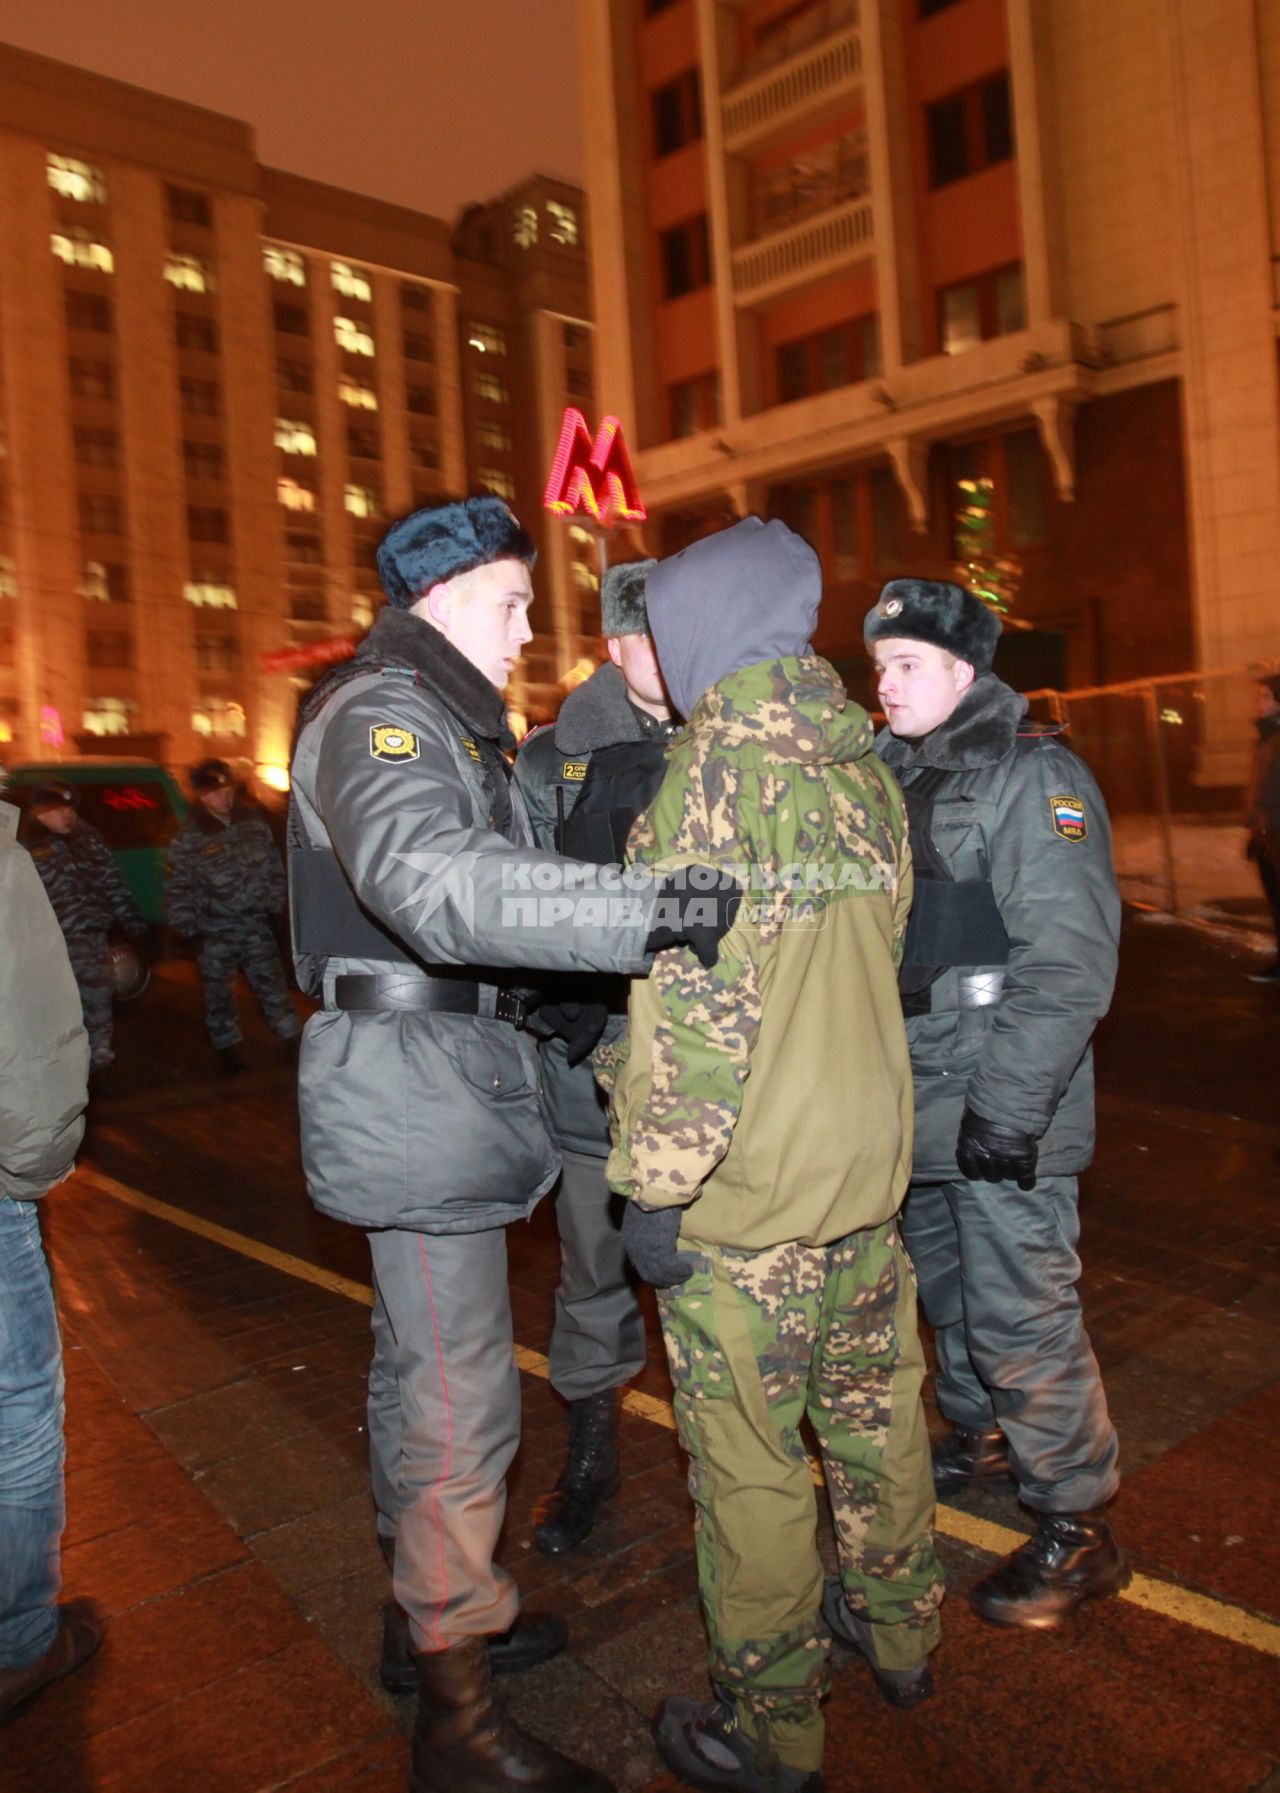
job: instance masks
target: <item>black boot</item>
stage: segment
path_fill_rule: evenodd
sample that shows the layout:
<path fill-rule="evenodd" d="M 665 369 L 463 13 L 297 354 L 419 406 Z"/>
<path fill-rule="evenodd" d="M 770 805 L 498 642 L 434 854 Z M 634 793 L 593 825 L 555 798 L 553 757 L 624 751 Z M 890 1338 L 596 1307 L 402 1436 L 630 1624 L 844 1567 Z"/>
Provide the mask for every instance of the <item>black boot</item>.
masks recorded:
<path fill-rule="evenodd" d="M 838 1575 L 825 1578 L 821 1614 L 836 1644 L 860 1653 L 866 1661 L 877 1690 L 886 1702 L 903 1709 L 917 1705 L 931 1697 L 934 1690 L 931 1669 L 927 1658 L 918 1665 L 901 1669 L 882 1669 L 876 1664 L 872 1624 L 867 1619 L 851 1611 L 844 1596 L 842 1585 Z"/>
<path fill-rule="evenodd" d="M 243 1055 L 236 1044 L 216 1049 L 219 1070 L 218 1075 L 225 1077 L 234 1077 L 244 1074 L 248 1067 Z"/>
<path fill-rule="evenodd" d="M 1002 1430 L 977 1431 L 954 1425 L 944 1438 L 932 1448 L 932 1464 L 936 1492 L 941 1497 L 977 1483 L 1012 1479 L 1007 1440 Z"/>
<path fill-rule="evenodd" d="M 1037 1529 L 1031 1539 L 969 1592 L 969 1603 L 980 1616 L 992 1623 L 1047 1630 L 1060 1624 L 1086 1599 L 1119 1592 L 1130 1583 L 1132 1571 L 1115 1540 L 1104 1508 L 1078 1513 L 1037 1513 Z"/>
<path fill-rule="evenodd" d="M 419 1656 L 416 1660 L 420 1699 L 413 1739 L 411 1793 L 617 1793 L 612 1783 L 603 1775 L 563 1755 L 521 1729 L 495 1700 L 484 1638 L 474 1638 L 445 1651 Z"/>
<path fill-rule="evenodd" d="M 517 1673 L 547 1661 L 564 1650 L 568 1640 L 568 1625 L 558 1614 L 522 1613 L 508 1631 L 486 1640 L 492 1674 Z M 418 1681 L 408 1617 L 393 1596 L 384 1603 L 379 1679 L 385 1690 L 394 1694 L 410 1694 L 418 1688 Z M 379 1543 L 389 1574 L 394 1574 L 394 1540 L 379 1536 Z"/>
<path fill-rule="evenodd" d="M 730 1702 L 717 1690 L 717 1699 L 706 1703 L 675 1695 L 665 1700 L 652 1727 L 654 1740 L 661 1758 L 685 1785 L 717 1793 L 826 1793 L 822 1771 L 790 1767 L 772 1759 L 766 1761 L 740 1727 Z"/>
<path fill-rule="evenodd" d="M 620 1396 L 617 1390 L 610 1390 L 570 1403 L 570 1429 L 567 1460 L 554 1490 L 544 1501 L 541 1520 L 534 1533 L 539 1551 L 550 1556 L 562 1555 L 580 1544 L 592 1531 L 602 1505 L 616 1493 L 620 1485 L 618 1459 L 618 1422 Z"/>

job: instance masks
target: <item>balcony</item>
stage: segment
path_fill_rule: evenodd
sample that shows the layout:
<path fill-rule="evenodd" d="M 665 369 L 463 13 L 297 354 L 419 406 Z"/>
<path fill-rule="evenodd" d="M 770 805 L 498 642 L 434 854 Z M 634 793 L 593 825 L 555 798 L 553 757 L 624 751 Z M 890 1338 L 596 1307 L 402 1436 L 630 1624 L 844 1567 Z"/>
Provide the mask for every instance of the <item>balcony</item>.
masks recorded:
<path fill-rule="evenodd" d="M 732 258 L 734 299 L 739 306 L 753 306 L 797 287 L 822 278 L 874 253 L 873 213 L 870 198 L 862 196 L 808 217 L 791 227 L 736 248 Z"/>
<path fill-rule="evenodd" d="M 837 106 L 851 96 L 862 78 L 862 47 L 856 7 L 832 2 L 797 19 L 790 35 L 768 53 L 766 67 L 755 58 L 755 71 L 722 97 L 722 119 L 725 147 L 729 154 L 739 154 L 761 147 L 802 119 Z"/>

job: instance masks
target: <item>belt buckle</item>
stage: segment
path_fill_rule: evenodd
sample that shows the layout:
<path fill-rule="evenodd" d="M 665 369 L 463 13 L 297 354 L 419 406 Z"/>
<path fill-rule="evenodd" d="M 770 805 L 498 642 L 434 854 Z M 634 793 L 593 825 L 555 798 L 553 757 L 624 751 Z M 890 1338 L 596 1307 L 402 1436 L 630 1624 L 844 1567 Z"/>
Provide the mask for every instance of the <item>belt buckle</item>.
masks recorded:
<path fill-rule="evenodd" d="M 494 1013 L 496 1018 L 517 1027 L 523 1025 L 527 1012 L 526 1001 L 514 991 L 507 989 L 498 989 L 496 996 Z"/>

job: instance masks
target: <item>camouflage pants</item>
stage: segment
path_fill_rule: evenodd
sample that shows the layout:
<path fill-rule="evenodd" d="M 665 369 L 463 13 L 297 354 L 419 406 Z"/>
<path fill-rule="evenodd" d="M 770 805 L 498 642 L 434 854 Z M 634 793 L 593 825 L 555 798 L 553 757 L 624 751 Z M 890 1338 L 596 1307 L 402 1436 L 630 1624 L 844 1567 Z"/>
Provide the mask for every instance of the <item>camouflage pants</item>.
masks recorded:
<path fill-rule="evenodd" d="M 100 1071 L 112 1063 L 113 981 L 106 932 L 95 931 L 69 935 L 66 939 L 66 946 L 81 998 L 84 1023 L 89 1040 L 91 1069 Z"/>
<path fill-rule="evenodd" d="M 206 1021 L 212 1045 L 217 1050 L 240 1043 L 242 1038 L 233 984 L 238 968 L 243 970 L 270 1026 L 284 1040 L 299 1034 L 301 1026 L 292 1004 L 275 937 L 266 916 L 246 916 L 232 932 L 210 932 L 204 936 L 200 959 L 204 991 Z"/>
<path fill-rule="evenodd" d="M 828 1686 L 828 1640 L 818 1615 L 824 1574 L 817 1548 L 815 1490 L 800 1425 L 807 1413 L 819 1443 L 836 1527 L 841 1577 L 850 1607 L 871 1622 L 880 1667 L 913 1667 L 938 1644 L 943 1579 L 932 1541 L 934 1490 L 920 1392 L 925 1368 L 917 1334 L 915 1281 L 892 1222 L 819 1248 L 790 1244 L 751 1254 L 681 1238 L 681 1252 L 697 1254 L 689 1281 L 658 1295 L 681 1442 L 689 1457 L 701 1599 L 710 1642 L 710 1673 L 766 1760 L 810 1771 L 821 1766 L 824 1726 L 819 1703 Z"/>

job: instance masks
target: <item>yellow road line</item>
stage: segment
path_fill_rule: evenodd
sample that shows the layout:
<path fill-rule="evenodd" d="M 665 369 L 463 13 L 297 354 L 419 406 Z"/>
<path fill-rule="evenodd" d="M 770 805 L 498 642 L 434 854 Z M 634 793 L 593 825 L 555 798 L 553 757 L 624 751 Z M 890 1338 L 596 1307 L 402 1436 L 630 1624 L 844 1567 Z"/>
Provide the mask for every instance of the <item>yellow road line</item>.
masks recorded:
<path fill-rule="evenodd" d="M 218 1244 L 238 1254 L 367 1307 L 373 1305 L 371 1288 L 143 1193 L 87 1164 L 81 1164 L 76 1180 L 135 1209 Z M 1280 1657 L 1280 1624 L 1210 1596 L 1155 1578 L 1137 1574 L 1119 1598 L 1162 1616 L 1266 1654 Z M 986 1553 L 1003 1556 L 1023 1543 L 1027 1535 L 941 1503 L 936 1512 L 936 1531 Z M 623 1396 L 623 1409 L 665 1429 L 675 1429 L 675 1420 L 669 1401 L 631 1390 Z M 547 1357 L 519 1344 L 514 1348 L 518 1368 L 545 1379 L 550 1375 Z M 811 1474 L 820 1486 L 823 1479 L 820 1466 L 811 1461 Z"/>

